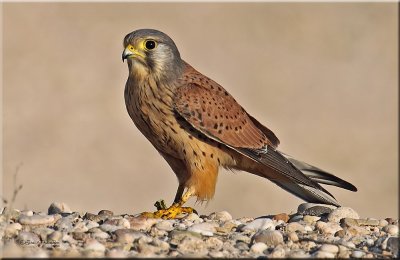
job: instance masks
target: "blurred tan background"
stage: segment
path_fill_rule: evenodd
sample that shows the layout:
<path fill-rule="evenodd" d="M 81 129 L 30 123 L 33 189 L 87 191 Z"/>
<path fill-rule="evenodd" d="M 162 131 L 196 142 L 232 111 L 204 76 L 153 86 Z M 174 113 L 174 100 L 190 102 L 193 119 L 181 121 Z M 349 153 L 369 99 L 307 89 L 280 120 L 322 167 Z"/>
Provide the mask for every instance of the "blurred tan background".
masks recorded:
<path fill-rule="evenodd" d="M 107 208 L 117 213 L 134 213 L 154 209 L 153 203 L 161 198 L 171 203 L 177 187 L 176 177 L 156 151 L 134 126 L 126 111 L 123 95 L 128 65 L 121 63 L 122 39 L 127 33 L 140 28 L 154 28 L 164 31 L 174 39 L 184 59 L 200 71 L 220 83 L 254 116 L 274 131 L 281 140 L 280 150 L 331 172 L 355 184 L 360 190 L 354 193 L 333 187 L 327 187 L 343 205 L 352 207 L 365 217 L 398 217 L 398 52 L 397 3 L 299 3 L 215 4 L 187 3 L 183 4 L 107 3 L 4 3 L 3 9 L 3 189 L 5 198 L 12 195 L 12 177 L 17 166 L 22 163 L 17 181 L 24 185 L 17 199 L 15 207 L 46 211 L 52 201 L 63 201 L 76 211 L 96 212 Z M 302 201 L 266 180 L 244 172 L 234 173 L 222 171 L 219 177 L 215 198 L 206 205 L 195 205 L 200 213 L 227 210 L 236 217 L 261 215 L 294 211 Z"/>

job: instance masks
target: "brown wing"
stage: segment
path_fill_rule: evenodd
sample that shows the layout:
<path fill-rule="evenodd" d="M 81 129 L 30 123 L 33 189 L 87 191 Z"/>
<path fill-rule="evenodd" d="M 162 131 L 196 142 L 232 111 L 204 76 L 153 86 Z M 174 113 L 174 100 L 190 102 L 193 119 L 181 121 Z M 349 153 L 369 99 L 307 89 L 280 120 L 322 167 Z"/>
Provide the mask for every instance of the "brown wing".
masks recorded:
<path fill-rule="evenodd" d="M 245 148 L 260 149 L 268 145 L 275 147 L 277 141 L 271 142 L 259 127 L 257 127 L 250 116 L 246 112 L 234 99 L 234 98 L 219 85 L 211 87 L 209 85 L 204 87 L 198 83 L 191 82 L 178 88 L 176 92 L 175 100 L 175 109 L 181 116 L 193 126 L 202 132 L 230 146 L 238 148 Z M 217 84 L 210 81 L 209 84 Z"/>

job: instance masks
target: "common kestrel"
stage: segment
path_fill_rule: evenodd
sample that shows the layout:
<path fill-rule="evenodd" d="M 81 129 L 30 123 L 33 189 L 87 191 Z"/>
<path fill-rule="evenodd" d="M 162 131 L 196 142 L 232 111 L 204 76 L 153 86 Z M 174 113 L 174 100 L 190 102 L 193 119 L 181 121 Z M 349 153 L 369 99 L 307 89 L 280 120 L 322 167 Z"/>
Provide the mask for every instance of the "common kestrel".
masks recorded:
<path fill-rule="evenodd" d="M 161 209 L 150 216 L 159 217 L 172 217 L 180 212 L 191 212 L 190 208 L 181 207 L 191 196 L 196 196 L 200 200 L 208 200 L 213 198 L 219 167 L 245 171 L 268 179 L 284 189 L 308 202 L 329 204 L 340 206 L 333 196 L 318 183 L 336 186 L 353 191 L 358 191 L 352 184 L 309 164 L 296 160 L 277 150 L 279 141 L 275 134 L 249 114 L 221 85 L 197 71 L 182 59 L 176 45 L 170 37 L 162 32 L 151 29 L 140 29 L 125 35 L 122 59 L 128 61 L 129 73 L 124 92 L 127 110 L 135 125 L 165 159 L 177 176 L 179 184 L 174 202 L 168 209 Z"/>

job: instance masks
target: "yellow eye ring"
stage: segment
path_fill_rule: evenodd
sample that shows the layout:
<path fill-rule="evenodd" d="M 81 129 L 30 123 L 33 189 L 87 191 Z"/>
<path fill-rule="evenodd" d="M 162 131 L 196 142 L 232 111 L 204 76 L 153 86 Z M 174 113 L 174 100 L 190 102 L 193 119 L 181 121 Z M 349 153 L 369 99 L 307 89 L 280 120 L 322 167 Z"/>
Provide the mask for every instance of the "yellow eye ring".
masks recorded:
<path fill-rule="evenodd" d="M 146 40 L 144 43 L 144 48 L 147 50 L 151 50 L 156 48 L 157 46 L 157 45 L 156 41 L 152 40 Z"/>

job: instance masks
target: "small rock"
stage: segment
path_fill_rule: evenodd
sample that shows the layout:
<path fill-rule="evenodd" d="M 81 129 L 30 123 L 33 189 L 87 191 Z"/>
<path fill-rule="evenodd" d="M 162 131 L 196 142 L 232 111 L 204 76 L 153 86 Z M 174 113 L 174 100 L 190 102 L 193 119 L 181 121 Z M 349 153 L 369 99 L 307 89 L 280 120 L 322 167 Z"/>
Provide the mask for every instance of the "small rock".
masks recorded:
<path fill-rule="evenodd" d="M 220 211 L 222 212 L 217 212 L 210 214 L 209 219 L 212 220 L 218 220 L 223 222 L 227 221 L 232 220 L 232 218 L 231 214 L 226 211 Z"/>
<path fill-rule="evenodd" d="M 96 239 L 105 240 L 109 238 L 111 236 L 107 233 L 102 231 L 98 232 L 95 232 L 91 234 L 91 237 Z"/>
<path fill-rule="evenodd" d="M 263 254 L 264 250 L 265 250 L 269 247 L 264 243 L 262 242 L 258 242 L 254 244 L 253 244 L 250 249 L 251 252 L 257 254 Z"/>
<path fill-rule="evenodd" d="M 289 216 L 289 215 L 285 213 L 281 213 L 276 215 L 271 219 L 278 221 L 281 220 L 286 223 L 288 222 L 290 217 Z"/>
<path fill-rule="evenodd" d="M 399 238 L 397 237 L 389 237 L 387 241 L 387 247 L 394 256 L 398 256 L 399 254 Z"/>
<path fill-rule="evenodd" d="M 123 218 L 121 219 L 119 219 L 117 223 L 117 226 L 124 228 L 130 228 L 130 223 L 127 219 Z"/>
<path fill-rule="evenodd" d="M 286 228 L 287 232 L 294 232 L 298 231 L 303 232 L 304 230 L 304 226 L 297 222 L 292 222 L 288 224 L 287 224 Z"/>
<path fill-rule="evenodd" d="M 107 218 L 110 217 L 114 216 L 114 213 L 112 211 L 108 210 L 100 210 L 98 213 L 99 216 L 106 216 Z"/>
<path fill-rule="evenodd" d="M 72 213 L 72 212 L 68 205 L 62 202 L 54 202 L 49 206 L 48 211 L 48 215 L 51 215 L 65 213 Z"/>
<path fill-rule="evenodd" d="M 86 232 L 90 229 L 86 226 L 86 223 L 82 221 L 75 223 L 75 225 L 73 229 L 71 230 L 74 232 Z"/>
<path fill-rule="evenodd" d="M 52 241 L 61 241 L 62 237 L 63 237 L 63 233 L 59 231 L 56 231 L 52 232 L 52 233 L 48 235 L 47 240 Z"/>
<path fill-rule="evenodd" d="M 305 215 L 303 218 L 304 221 L 310 224 L 314 223 L 321 219 L 321 217 L 308 215 Z"/>
<path fill-rule="evenodd" d="M 209 251 L 209 256 L 213 258 L 222 258 L 224 257 L 224 253 L 220 251 L 211 251 L 210 253 Z"/>
<path fill-rule="evenodd" d="M 194 232 L 199 233 L 205 236 L 213 236 L 214 232 L 216 232 L 216 227 L 218 227 L 218 224 L 211 222 L 205 222 L 203 223 L 195 224 L 189 227 L 188 230 Z"/>
<path fill-rule="evenodd" d="M 249 245 L 246 243 L 242 242 L 238 242 L 235 244 L 235 248 L 236 248 L 241 251 L 248 251 L 249 249 Z"/>
<path fill-rule="evenodd" d="M 99 224 L 97 222 L 89 220 L 84 220 L 83 223 L 84 221 L 86 228 L 87 226 L 88 230 L 95 227 L 99 227 Z"/>
<path fill-rule="evenodd" d="M 194 222 L 195 222 L 199 220 L 202 220 L 198 215 L 194 213 L 191 213 L 189 214 L 182 219 L 189 221 Z"/>
<path fill-rule="evenodd" d="M 103 224 L 99 226 L 100 229 L 105 232 L 115 232 L 117 230 L 123 228 L 115 225 L 105 224 Z"/>
<path fill-rule="evenodd" d="M 156 224 L 160 220 L 152 218 L 147 218 L 140 216 L 137 217 L 132 217 L 128 218 L 128 220 L 130 223 L 130 228 L 137 231 L 149 231 L 152 226 Z"/>
<path fill-rule="evenodd" d="M 327 252 L 331 253 L 336 254 L 340 251 L 339 250 L 338 246 L 330 244 L 323 244 L 320 248 L 320 249 L 318 250 Z"/>
<path fill-rule="evenodd" d="M 14 223 L 7 225 L 4 231 L 4 233 L 6 237 L 13 237 L 17 235 L 22 229 L 22 225 L 19 223 Z"/>
<path fill-rule="evenodd" d="M 358 213 L 353 210 L 352 208 L 346 207 L 339 207 L 331 212 L 328 216 L 328 220 L 331 222 L 336 222 L 338 223 L 341 219 L 346 218 L 360 219 Z"/>
<path fill-rule="evenodd" d="M 303 203 L 298 206 L 297 213 L 304 215 L 308 215 L 317 216 L 327 213 L 329 213 L 333 210 L 337 208 L 336 206 L 324 204 L 308 203 Z"/>
<path fill-rule="evenodd" d="M 342 230 L 341 226 L 337 223 L 331 222 L 327 222 L 327 223 L 320 221 L 319 220 L 316 224 L 316 228 L 321 232 L 325 234 L 335 234 L 337 231 Z"/>
<path fill-rule="evenodd" d="M 89 220 L 95 222 L 99 222 L 104 219 L 100 216 L 95 214 L 90 213 L 86 213 L 84 216 L 84 219 Z"/>
<path fill-rule="evenodd" d="M 54 215 L 47 215 L 43 216 L 39 215 L 28 216 L 24 215 L 20 215 L 18 222 L 24 225 L 49 225 L 55 222 L 55 220 Z"/>
<path fill-rule="evenodd" d="M 379 220 L 379 226 L 383 227 L 388 225 L 389 224 L 387 220 L 383 219 Z"/>
<path fill-rule="evenodd" d="M 89 234 L 88 233 L 80 232 L 73 232 L 71 233 L 73 238 L 73 239 L 78 240 L 80 240 L 85 241 L 89 236 Z"/>
<path fill-rule="evenodd" d="M 253 239 L 253 243 L 261 242 L 266 244 L 269 246 L 276 246 L 282 243 L 283 243 L 283 236 L 281 232 L 276 230 L 261 230 L 254 235 L 252 239 Z"/>
<path fill-rule="evenodd" d="M 27 216 L 33 216 L 34 215 L 32 210 L 24 210 L 20 212 L 22 213 L 20 214 Z"/>
<path fill-rule="evenodd" d="M 116 241 L 122 243 L 126 244 L 130 244 L 132 243 L 143 236 L 145 236 L 143 233 L 129 229 L 119 229 L 115 231 L 116 239 Z"/>
<path fill-rule="evenodd" d="M 388 225 L 383 228 L 383 230 L 387 233 L 391 235 L 399 236 L 398 235 L 399 231 L 399 227 L 396 225 Z"/>
<path fill-rule="evenodd" d="M 365 254 L 364 252 L 357 250 L 356 250 L 352 252 L 351 257 L 358 258 L 362 258 Z"/>
<path fill-rule="evenodd" d="M 173 225 L 175 221 L 173 220 L 163 220 L 159 222 L 155 225 L 156 228 L 160 230 L 171 231 L 174 229 Z"/>
<path fill-rule="evenodd" d="M 259 218 L 261 219 L 256 219 L 248 224 L 245 225 L 239 230 L 244 231 L 254 231 L 270 229 L 272 230 L 275 229 L 275 225 L 271 219 L 267 218 Z"/>

